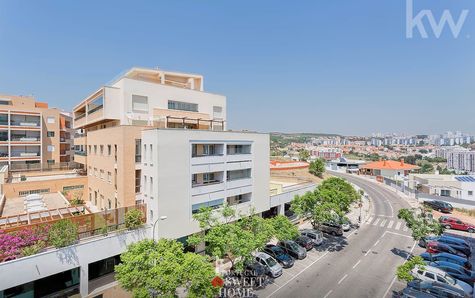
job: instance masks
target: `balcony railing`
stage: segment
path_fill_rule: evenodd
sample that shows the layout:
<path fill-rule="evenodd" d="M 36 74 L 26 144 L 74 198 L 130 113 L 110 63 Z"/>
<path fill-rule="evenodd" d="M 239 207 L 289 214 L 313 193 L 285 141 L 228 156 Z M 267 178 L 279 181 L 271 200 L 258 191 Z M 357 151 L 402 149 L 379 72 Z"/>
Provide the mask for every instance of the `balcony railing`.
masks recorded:
<path fill-rule="evenodd" d="M 212 180 L 210 181 L 205 181 L 201 183 L 192 183 L 192 187 L 199 187 L 203 186 L 214 185 L 223 183 L 223 181 L 217 180 Z"/>
<path fill-rule="evenodd" d="M 74 119 L 75 121 L 76 119 L 76 121 L 85 117 L 86 115 L 86 113 L 84 113 L 77 115 Z"/>
<path fill-rule="evenodd" d="M 40 137 L 20 136 L 12 136 L 11 139 L 12 141 L 16 141 L 31 142 L 35 142 L 40 141 Z"/>
<path fill-rule="evenodd" d="M 88 111 L 88 114 L 91 114 L 97 111 L 102 109 L 103 107 L 103 105 L 99 105 L 101 106 L 98 106 Z"/>
<path fill-rule="evenodd" d="M 2 120 L 0 120 L 0 125 L 8 126 L 8 121 Z"/>
<path fill-rule="evenodd" d="M 76 150 L 74 153 L 75 155 L 86 156 L 87 156 L 87 152 L 85 151 L 80 151 Z"/>
<path fill-rule="evenodd" d="M 224 154 L 222 153 L 214 153 L 212 154 L 192 154 L 193 159 L 194 158 L 197 157 L 195 158 L 204 157 L 220 156 L 224 156 Z"/>
<path fill-rule="evenodd" d="M 40 156 L 40 152 L 12 152 L 12 157 L 36 157 Z"/>
<path fill-rule="evenodd" d="M 8 152 L 0 152 L 0 158 L 2 158 L 9 157 L 9 156 Z"/>

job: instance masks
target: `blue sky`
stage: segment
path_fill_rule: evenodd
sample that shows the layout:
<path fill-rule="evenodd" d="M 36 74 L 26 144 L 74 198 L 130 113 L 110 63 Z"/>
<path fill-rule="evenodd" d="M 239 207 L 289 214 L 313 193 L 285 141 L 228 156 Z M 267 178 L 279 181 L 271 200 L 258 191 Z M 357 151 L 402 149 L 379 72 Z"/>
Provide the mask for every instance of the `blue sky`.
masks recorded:
<path fill-rule="evenodd" d="M 264 131 L 307 132 L 320 132 L 362 135 L 377 131 L 388 132 L 429 133 L 458 130 L 475 133 L 475 0 L 414 0 L 414 12 L 429 8 L 438 22 L 444 9 L 449 9 L 456 21 L 464 8 L 470 11 L 456 40 L 447 27 L 440 38 L 435 38 L 427 19 L 422 20 L 430 38 L 422 39 L 416 28 L 413 39 L 406 39 L 406 0 L 300 1 L 117 1 L 0 1 L 0 93 L 31 94 L 60 108 L 70 109 L 84 97 L 125 69 L 137 65 L 204 74 L 206 91 L 226 95 L 228 100 L 228 122 L 230 128 Z"/>

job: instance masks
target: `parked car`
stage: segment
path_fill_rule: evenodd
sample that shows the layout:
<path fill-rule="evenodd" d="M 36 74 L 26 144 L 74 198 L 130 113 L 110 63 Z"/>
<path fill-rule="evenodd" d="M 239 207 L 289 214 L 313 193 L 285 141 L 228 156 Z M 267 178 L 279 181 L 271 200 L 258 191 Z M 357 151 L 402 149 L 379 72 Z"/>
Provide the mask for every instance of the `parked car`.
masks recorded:
<path fill-rule="evenodd" d="M 407 286 L 406 288 L 401 291 L 397 297 L 404 298 L 437 298 L 437 297 L 428 293 L 424 292 L 421 290 L 413 288 L 414 287 Z"/>
<path fill-rule="evenodd" d="M 466 257 L 463 257 L 444 252 L 442 253 L 431 254 L 427 252 L 425 252 L 419 255 L 425 260 L 428 261 L 440 261 L 449 262 L 458 265 L 462 266 L 467 269 L 470 270 L 472 267 L 471 263 L 470 263 Z"/>
<path fill-rule="evenodd" d="M 466 283 L 462 281 L 456 279 L 450 276 L 449 274 L 442 270 L 431 266 L 417 266 L 410 272 L 415 278 L 421 280 L 421 281 L 436 282 L 447 284 L 462 290 L 468 295 L 472 295 L 473 291 L 473 287 Z"/>
<path fill-rule="evenodd" d="M 343 230 L 341 225 L 339 224 L 333 223 L 327 222 L 329 223 L 322 223 L 319 228 L 322 232 L 330 234 L 334 236 L 339 236 L 343 235 Z"/>
<path fill-rule="evenodd" d="M 460 238 L 450 236 L 443 234 L 445 235 L 439 236 L 430 236 L 422 238 L 419 242 L 420 246 L 425 248 L 427 244 L 427 242 L 434 241 L 440 242 L 448 244 L 453 244 L 465 247 L 471 250 L 471 248 L 469 244 L 464 240 Z"/>
<path fill-rule="evenodd" d="M 312 239 L 314 246 L 318 246 L 322 244 L 323 242 L 324 241 L 322 232 L 318 230 L 312 229 L 305 229 L 300 231 L 300 234 L 308 237 L 311 239 Z"/>
<path fill-rule="evenodd" d="M 452 229 L 464 231 L 471 233 L 475 232 L 475 226 L 467 223 L 462 222 L 461 220 L 453 217 L 448 217 L 444 216 L 444 217 L 439 218 L 439 222 L 447 229 Z"/>
<path fill-rule="evenodd" d="M 452 205 L 446 202 L 435 200 L 431 201 L 424 201 L 423 204 L 431 208 L 440 212 L 446 213 L 450 213 L 454 210 L 453 209 Z"/>
<path fill-rule="evenodd" d="M 458 265 L 448 262 L 441 261 L 431 262 L 426 261 L 427 265 L 440 269 L 446 272 L 451 276 L 457 279 L 465 282 L 471 284 L 475 281 L 475 272 L 466 269 L 462 266 Z"/>
<path fill-rule="evenodd" d="M 290 240 L 285 240 L 287 241 L 280 241 L 277 245 L 282 248 L 285 252 L 294 258 L 300 260 L 306 258 L 307 254 L 306 250 L 300 246 L 295 242 Z"/>
<path fill-rule="evenodd" d="M 314 247 L 312 239 L 306 236 L 300 235 L 302 236 L 298 236 L 294 241 L 299 245 L 304 248 L 308 251 L 310 250 Z"/>
<path fill-rule="evenodd" d="M 463 257 L 467 257 L 467 255 L 461 251 L 460 251 L 449 245 L 435 241 L 432 241 L 427 244 L 426 251 L 429 253 L 433 254 L 437 253 L 444 252 L 456 255 Z"/>
<path fill-rule="evenodd" d="M 274 278 L 278 277 L 283 274 L 282 273 L 282 268 L 276 260 L 269 255 L 265 253 L 261 252 L 259 252 L 255 254 L 255 260 L 261 264 L 266 268 L 266 273 L 272 277 Z"/>
<path fill-rule="evenodd" d="M 470 297 L 464 290 L 452 285 L 441 282 L 433 281 L 429 281 L 413 280 L 407 284 L 407 289 L 411 289 L 416 291 L 406 291 L 406 296 L 404 296 L 404 290 L 403 293 L 403 297 L 414 297 L 420 298 L 425 297 L 454 297 L 466 298 Z M 430 295 L 430 296 L 423 295 L 419 296 L 416 292 L 423 293 Z"/>
<path fill-rule="evenodd" d="M 232 268 L 229 275 L 233 278 L 235 277 L 241 279 L 247 279 L 248 283 L 253 285 L 253 289 L 260 289 L 265 287 L 269 283 L 269 279 L 266 270 L 265 266 L 256 261 L 251 262 L 247 263 L 242 271 L 238 271 Z M 226 278 L 226 274 L 224 277 Z"/>
<path fill-rule="evenodd" d="M 284 268 L 289 268 L 293 266 L 294 264 L 294 259 L 288 254 L 280 247 L 272 244 L 268 244 L 263 248 L 264 252 L 268 254 L 277 260 L 283 267 Z"/>
<path fill-rule="evenodd" d="M 340 224 L 342 228 L 343 232 L 344 230 L 345 232 L 350 230 L 351 228 L 351 222 L 346 218 L 342 218 L 340 222 Z"/>

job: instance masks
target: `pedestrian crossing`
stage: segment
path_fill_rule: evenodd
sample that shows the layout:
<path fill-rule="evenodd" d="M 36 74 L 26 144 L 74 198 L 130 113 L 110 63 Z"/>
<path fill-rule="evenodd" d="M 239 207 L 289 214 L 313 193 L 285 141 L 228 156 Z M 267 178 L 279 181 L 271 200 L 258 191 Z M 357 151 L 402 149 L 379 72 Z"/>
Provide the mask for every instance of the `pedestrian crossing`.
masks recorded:
<path fill-rule="evenodd" d="M 406 232 L 409 230 L 404 221 L 401 221 L 396 218 L 385 217 L 371 216 L 364 224 L 382 228 L 391 229 L 393 230 Z"/>

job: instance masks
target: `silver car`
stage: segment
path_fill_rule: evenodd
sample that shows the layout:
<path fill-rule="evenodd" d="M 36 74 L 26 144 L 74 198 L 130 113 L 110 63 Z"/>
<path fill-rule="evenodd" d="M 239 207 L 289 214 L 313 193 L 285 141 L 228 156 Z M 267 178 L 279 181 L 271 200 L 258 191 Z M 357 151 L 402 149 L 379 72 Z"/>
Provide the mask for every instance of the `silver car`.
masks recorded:
<path fill-rule="evenodd" d="M 303 229 L 305 230 L 301 230 L 300 233 L 301 235 L 309 237 L 311 239 L 315 246 L 318 246 L 322 244 L 323 242 L 323 236 L 322 232 L 314 229 Z"/>
<path fill-rule="evenodd" d="M 262 252 L 259 252 L 255 254 L 255 260 L 261 264 L 265 267 L 267 272 L 270 276 L 274 278 L 278 277 L 283 274 L 282 273 L 282 267 L 274 258 L 267 254 Z"/>

